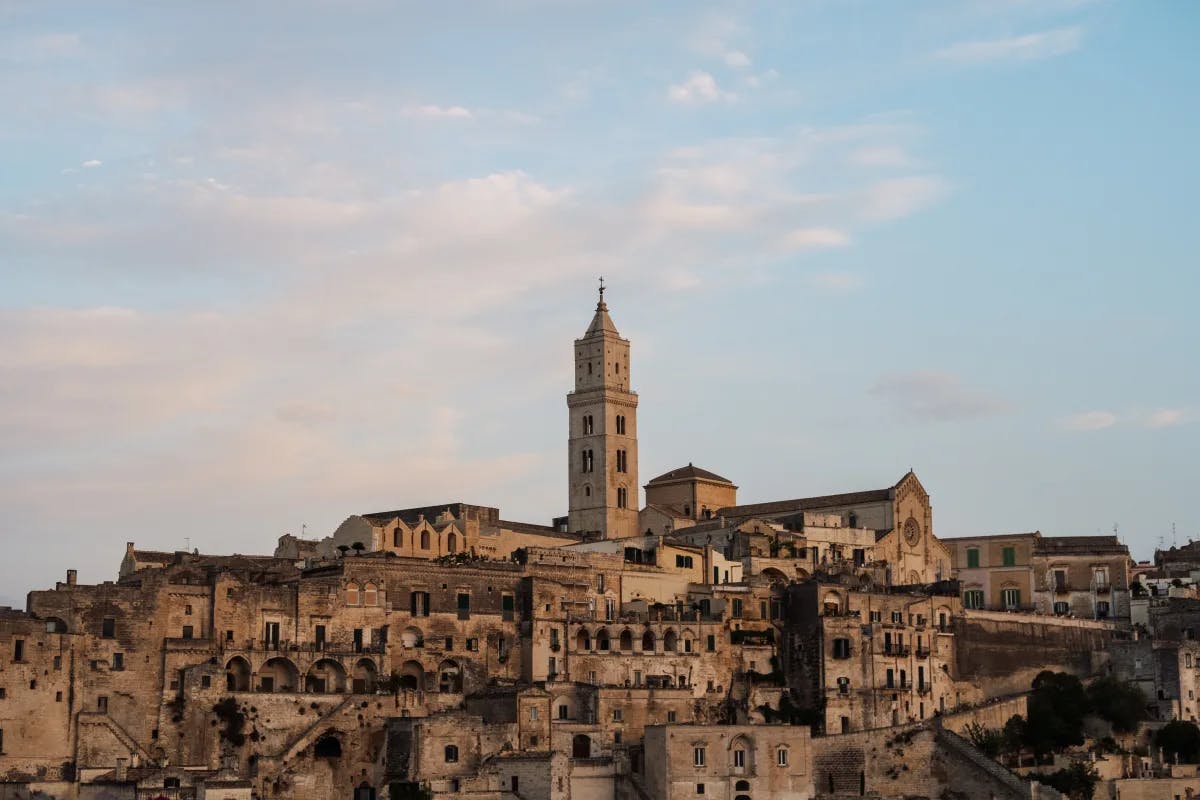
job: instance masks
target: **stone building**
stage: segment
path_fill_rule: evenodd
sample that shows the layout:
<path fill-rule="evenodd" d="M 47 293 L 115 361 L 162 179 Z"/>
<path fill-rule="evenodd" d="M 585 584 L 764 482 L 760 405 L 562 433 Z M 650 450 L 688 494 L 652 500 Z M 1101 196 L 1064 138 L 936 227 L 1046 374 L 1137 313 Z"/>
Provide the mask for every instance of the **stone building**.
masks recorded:
<path fill-rule="evenodd" d="M 662 800 L 674 797 L 813 797 L 866 788 L 888 797 L 945 785 L 935 773 L 954 764 L 998 796 L 1028 796 L 1019 780 L 972 761 L 955 739 L 926 725 L 977 700 L 1028 686 L 1029 673 L 1050 666 L 1085 673 L 1099 666 L 1087 656 L 1112 640 L 1106 622 L 963 610 L 951 573 L 952 553 L 934 534 L 930 496 L 912 471 L 885 489 L 742 505 L 733 482 L 690 464 L 652 479 L 638 510 L 637 396 L 630 388 L 629 342 L 618 335 L 602 295 L 589 328 L 575 343 L 575 385 L 568 397 L 568 514 L 550 526 L 504 520 L 497 508 L 459 502 L 351 515 L 323 540 L 281 536 L 273 556 L 160 552 L 125 545 L 116 581 L 80 586 L 73 571 L 53 589 L 29 593 L 25 611 L 0 609 L 0 795 L 84 798 L 375 798 L 505 800 Z M 1060 565 L 1073 583 L 1092 576 L 1078 609 L 1111 597 L 1113 614 L 1128 613 L 1118 550 L 1096 541 L 1079 550 L 1035 541 L 1029 558 L 1030 597 Z M 873 729 L 908 726 L 934 778 L 889 774 L 900 748 Z M 1177 681 L 1180 713 L 1190 713 L 1190 686 Z"/>
<path fill-rule="evenodd" d="M 973 537 L 955 537 L 942 540 L 951 549 L 955 577 L 962 586 L 962 600 L 964 608 L 998 610 L 1031 610 L 1033 606 L 1033 554 L 1037 541 L 1042 537 L 1039 532 Z"/>

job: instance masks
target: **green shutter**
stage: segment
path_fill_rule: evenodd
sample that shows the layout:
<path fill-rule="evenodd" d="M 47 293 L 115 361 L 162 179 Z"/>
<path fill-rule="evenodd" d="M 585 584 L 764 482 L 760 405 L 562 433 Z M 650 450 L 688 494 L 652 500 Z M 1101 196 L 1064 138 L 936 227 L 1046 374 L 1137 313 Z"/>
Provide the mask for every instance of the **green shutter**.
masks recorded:
<path fill-rule="evenodd" d="M 968 568 L 979 568 L 979 550 L 975 548 L 972 548 L 967 550 L 967 564 Z"/>

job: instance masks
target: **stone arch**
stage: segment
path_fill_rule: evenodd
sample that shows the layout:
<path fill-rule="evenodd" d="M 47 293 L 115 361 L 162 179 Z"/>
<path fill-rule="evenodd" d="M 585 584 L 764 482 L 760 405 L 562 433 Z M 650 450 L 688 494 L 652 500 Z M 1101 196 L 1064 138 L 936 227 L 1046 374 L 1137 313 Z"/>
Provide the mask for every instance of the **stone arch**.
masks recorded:
<path fill-rule="evenodd" d="M 642 637 L 642 652 L 651 653 L 655 652 L 656 646 L 656 637 L 653 630 L 646 630 Z"/>
<path fill-rule="evenodd" d="M 633 647 L 633 637 L 632 633 L 629 629 L 621 630 L 619 637 L 619 649 L 622 651 L 632 651 Z"/>
<path fill-rule="evenodd" d="M 378 683 L 378 671 L 374 662 L 369 659 L 360 659 L 355 665 L 352 677 L 352 691 L 357 694 L 371 694 L 376 691 Z"/>
<path fill-rule="evenodd" d="M 375 583 L 369 581 L 364 585 L 362 593 L 362 605 L 367 606 L 377 606 L 379 602 L 378 593 L 378 589 Z"/>
<path fill-rule="evenodd" d="M 572 739 L 572 758 L 591 758 L 591 739 L 586 733 L 578 733 Z"/>
<path fill-rule="evenodd" d="M 591 651 L 591 638 L 587 628 L 580 628 L 576 635 L 576 650 L 581 651 Z"/>
<path fill-rule="evenodd" d="M 754 744 L 752 738 L 744 734 L 740 734 L 731 738 L 728 748 L 729 769 L 736 774 L 752 775 L 754 771 Z"/>
<path fill-rule="evenodd" d="M 823 595 L 822 602 L 822 610 L 825 615 L 830 616 L 836 616 L 842 614 L 842 597 L 837 591 L 828 591 Z"/>
<path fill-rule="evenodd" d="M 314 757 L 331 759 L 341 757 L 342 753 L 342 748 L 340 740 L 334 733 L 330 732 L 323 735 L 317 741 L 314 747 Z"/>
<path fill-rule="evenodd" d="M 676 652 L 677 648 L 678 636 L 676 632 L 673 628 L 668 628 L 663 635 L 663 648 L 664 652 Z"/>
<path fill-rule="evenodd" d="M 782 584 L 786 585 L 789 581 L 787 576 L 780 570 L 774 567 L 769 567 L 761 571 L 762 576 L 768 579 L 771 584 Z"/>
<path fill-rule="evenodd" d="M 421 529 L 420 538 L 420 548 L 423 550 L 429 550 L 430 546 L 430 536 L 428 528 Z"/>
<path fill-rule="evenodd" d="M 418 648 L 423 646 L 423 632 L 418 628 L 414 626 L 408 626 L 401 631 L 400 636 L 400 643 L 402 648 L 407 649 L 411 649 Z"/>
<path fill-rule="evenodd" d="M 693 653 L 698 652 L 697 642 L 698 643 L 697 635 L 694 631 L 684 628 L 681 633 L 680 638 L 683 644 L 683 651 Z"/>
<path fill-rule="evenodd" d="M 346 584 L 345 591 L 345 601 L 347 605 L 352 606 L 360 605 L 361 599 L 358 585 L 354 582 L 350 582 Z"/>
<path fill-rule="evenodd" d="M 325 658 L 317 661 L 309 669 L 305 679 L 305 691 L 319 693 L 341 693 L 345 691 L 346 679 L 346 672 L 344 667 L 336 660 Z"/>
<path fill-rule="evenodd" d="M 399 673 L 399 685 L 401 689 L 420 691 L 424 690 L 425 676 L 424 668 L 418 661 L 412 660 L 408 660 L 403 664 Z"/>
<path fill-rule="evenodd" d="M 749 781 L 743 780 L 738 780 L 735 784 L 735 791 L 749 791 L 751 787 Z"/>
<path fill-rule="evenodd" d="M 601 651 L 610 651 L 610 641 L 608 632 L 605 628 L 601 628 L 596 632 L 595 641 L 596 650 Z"/>
<path fill-rule="evenodd" d="M 441 662 L 438 668 L 438 687 L 440 692 L 447 693 L 461 693 L 463 689 L 463 677 L 462 670 L 458 663 L 450 658 Z"/>
<path fill-rule="evenodd" d="M 259 670 L 259 690 L 266 692 L 288 692 L 297 691 L 299 687 L 300 676 L 299 671 L 292 661 L 284 657 L 275 657 L 266 661 Z"/>
<path fill-rule="evenodd" d="M 457 535 L 453 532 L 449 532 L 446 537 L 446 549 L 448 553 L 453 553 L 457 551 Z"/>
<path fill-rule="evenodd" d="M 226 667 L 227 690 L 233 692 L 243 692 L 250 691 L 251 685 L 251 668 L 249 663 L 243 656 L 235 656 L 227 662 Z"/>

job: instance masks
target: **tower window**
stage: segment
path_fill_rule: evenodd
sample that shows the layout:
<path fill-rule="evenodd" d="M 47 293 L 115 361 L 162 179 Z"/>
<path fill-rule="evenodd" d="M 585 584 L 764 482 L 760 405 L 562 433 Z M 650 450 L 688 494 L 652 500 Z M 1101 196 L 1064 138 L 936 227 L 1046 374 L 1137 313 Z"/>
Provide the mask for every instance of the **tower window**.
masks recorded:
<path fill-rule="evenodd" d="M 587 367 L 587 371 L 590 376 L 593 372 L 592 363 L 588 362 Z"/>
<path fill-rule="evenodd" d="M 627 472 L 627 451 L 619 448 L 616 452 L 616 466 L 617 472 L 622 473 Z"/>
<path fill-rule="evenodd" d="M 617 506 L 622 509 L 627 508 L 627 489 L 623 488 L 618 488 L 617 493 Z"/>
<path fill-rule="evenodd" d="M 589 435 L 594 433 L 594 419 L 592 415 L 584 415 L 582 420 L 583 424 L 583 435 Z"/>
<path fill-rule="evenodd" d="M 582 450 L 581 472 L 589 473 L 594 471 L 594 453 L 592 449 Z"/>
<path fill-rule="evenodd" d="M 624 415 L 618 415 L 616 418 L 616 430 L 617 434 L 624 435 L 626 432 L 626 421 Z"/>

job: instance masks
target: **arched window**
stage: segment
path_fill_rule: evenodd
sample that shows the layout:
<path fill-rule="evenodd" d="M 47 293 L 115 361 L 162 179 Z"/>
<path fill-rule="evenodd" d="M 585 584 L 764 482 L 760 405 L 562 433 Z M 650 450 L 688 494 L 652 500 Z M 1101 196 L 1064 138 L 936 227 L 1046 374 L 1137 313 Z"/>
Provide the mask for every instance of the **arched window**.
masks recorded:
<path fill-rule="evenodd" d="M 455 533 L 452 532 L 447 535 L 446 543 L 447 551 L 452 553 L 457 551 L 457 538 Z"/>
<path fill-rule="evenodd" d="M 362 595 L 362 601 L 364 606 L 374 606 L 378 605 L 377 587 L 374 583 L 368 582 L 364 587 Z"/>
<path fill-rule="evenodd" d="M 642 651 L 648 653 L 652 653 L 655 651 L 656 641 L 654 631 L 648 630 L 643 634 L 642 641 Z"/>
<path fill-rule="evenodd" d="M 424 550 L 428 550 L 430 546 L 430 539 L 428 530 L 422 530 L 420 538 L 420 547 Z"/>
<path fill-rule="evenodd" d="M 788 750 L 784 747 L 780 747 L 777 751 L 777 766 L 784 767 L 788 766 Z"/>
<path fill-rule="evenodd" d="M 349 583 L 346 587 L 346 605 L 356 606 L 360 604 L 360 598 L 359 587 L 354 583 Z"/>
<path fill-rule="evenodd" d="M 403 546 L 403 536 L 401 527 L 396 527 L 393 531 L 393 546 L 398 548 Z"/>
<path fill-rule="evenodd" d="M 459 748 L 455 745 L 446 745 L 444 749 L 444 759 L 446 763 L 456 763 L 459 758 Z"/>

